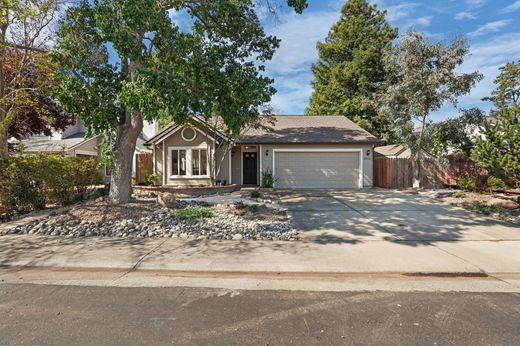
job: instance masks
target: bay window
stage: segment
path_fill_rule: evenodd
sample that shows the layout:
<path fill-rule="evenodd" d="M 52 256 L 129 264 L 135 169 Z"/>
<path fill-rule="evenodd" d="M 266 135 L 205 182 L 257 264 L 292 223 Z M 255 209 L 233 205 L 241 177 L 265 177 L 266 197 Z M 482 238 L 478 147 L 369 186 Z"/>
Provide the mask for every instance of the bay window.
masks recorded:
<path fill-rule="evenodd" d="M 208 166 L 207 151 L 206 147 L 202 148 L 183 148 L 169 147 L 170 167 L 170 177 L 208 177 Z"/>

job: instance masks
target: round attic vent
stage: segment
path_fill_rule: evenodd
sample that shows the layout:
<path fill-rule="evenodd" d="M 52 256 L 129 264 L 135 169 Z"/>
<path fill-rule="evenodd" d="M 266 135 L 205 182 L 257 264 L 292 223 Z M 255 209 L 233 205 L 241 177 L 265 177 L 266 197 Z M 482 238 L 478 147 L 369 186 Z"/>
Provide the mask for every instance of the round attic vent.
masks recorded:
<path fill-rule="evenodd" d="M 189 142 L 193 141 L 196 137 L 196 131 L 192 128 L 185 128 L 181 131 L 181 135 L 184 140 L 188 142 Z"/>

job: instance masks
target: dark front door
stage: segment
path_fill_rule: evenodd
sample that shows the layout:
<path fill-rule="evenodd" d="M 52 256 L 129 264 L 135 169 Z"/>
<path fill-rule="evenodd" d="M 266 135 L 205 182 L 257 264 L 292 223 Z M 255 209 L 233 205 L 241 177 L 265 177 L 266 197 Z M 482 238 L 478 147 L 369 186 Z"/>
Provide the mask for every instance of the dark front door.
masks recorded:
<path fill-rule="evenodd" d="M 243 152 L 243 185 L 250 185 L 257 184 L 257 153 L 251 152 Z"/>

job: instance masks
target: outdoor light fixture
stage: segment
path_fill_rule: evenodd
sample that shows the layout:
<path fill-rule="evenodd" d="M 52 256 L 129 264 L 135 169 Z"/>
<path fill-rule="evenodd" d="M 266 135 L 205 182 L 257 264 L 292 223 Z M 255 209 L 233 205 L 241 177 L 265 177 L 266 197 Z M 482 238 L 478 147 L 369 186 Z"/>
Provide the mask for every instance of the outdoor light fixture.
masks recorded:
<path fill-rule="evenodd" d="M 265 151 L 265 155 L 268 156 L 269 155 L 269 151 L 267 148 Z"/>
<path fill-rule="evenodd" d="M 366 156 L 369 157 L 370 155 L 370 149 L 368 149 L 366 153 Z"/>

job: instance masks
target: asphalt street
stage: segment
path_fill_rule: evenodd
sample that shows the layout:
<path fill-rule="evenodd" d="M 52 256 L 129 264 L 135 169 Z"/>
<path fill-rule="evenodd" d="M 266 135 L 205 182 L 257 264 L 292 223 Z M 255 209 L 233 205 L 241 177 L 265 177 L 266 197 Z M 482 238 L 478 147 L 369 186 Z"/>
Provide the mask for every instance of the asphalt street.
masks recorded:
<path fill-rule="evenodd" d="M 483 293 L 381 292 L 351 292 L 343 293 L 280 291 L 256 291 L 196 288 L 135 288 L 43 285 L 27 284 L 0 284 L 0 344 L 32 344 L 89 345 L 112 344 L 127 345 L 144 344 L 255 345 L 344 345 L 349 344 L 396 345 L 520 345 L 520 293 Z"/>

